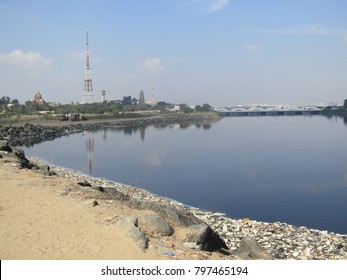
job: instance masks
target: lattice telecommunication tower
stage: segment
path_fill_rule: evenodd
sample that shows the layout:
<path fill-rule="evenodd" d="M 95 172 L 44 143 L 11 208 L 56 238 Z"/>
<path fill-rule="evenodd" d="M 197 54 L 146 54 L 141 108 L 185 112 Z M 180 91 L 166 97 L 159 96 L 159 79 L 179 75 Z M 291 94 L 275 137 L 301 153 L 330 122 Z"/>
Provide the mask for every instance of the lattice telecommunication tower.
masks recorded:
<path fill-rule="evenodd" d="M 91 76 L 90 71 L 90 54 L 89 49 L 88 34 L 88 30 L 86 30 L 86 70 L 84 84 L 84 89 L 82 103 L 93 103 L 95 102 L 95 98 L 93 88 Z"/>

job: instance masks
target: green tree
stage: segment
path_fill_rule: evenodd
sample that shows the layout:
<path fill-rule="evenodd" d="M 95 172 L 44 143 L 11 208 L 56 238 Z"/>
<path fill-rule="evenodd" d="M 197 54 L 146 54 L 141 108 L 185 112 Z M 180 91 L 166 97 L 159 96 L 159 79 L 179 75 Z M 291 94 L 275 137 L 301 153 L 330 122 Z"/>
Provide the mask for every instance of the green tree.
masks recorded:
<path fill-rule="evenodd" d="M 203 111 L 205 111 L 206 112 L 211 110 L 212 108 L 210 105 L 205 103 L 205 105 L 204 103 L 202 107 Z"/>
<path fill-rule="evenodd" d="M 138 104 L 138 100 L 136 98 L 132 98 L 131 104 L 133 105 L 137 105 Z"/>
<path fill-rule="evenodd" d="M 202 109 L 201 105 L 197 105 L 196 107 L 195 105 L 195 111 L 199 112 L 203 110 Z"/>
<path fill-rule="evenodd" d="M 2 105 L 6 105 L 10 103 L 10 98 L 7 96 L 3 96 L 0 100 L 0 104 Z"/>
<path fill-rule="evenodd" d="M 124 96 L 122 101 L 122 105 L 132 105 L 132 97 L 130 96 Z"/>
<path fill-rule="evenodd" d="M 205 112 L 210 111 L 212 107 L 208 104 L 204 103 L 206 104 L 203 104 L 203 106 L 198 105 L 195 107 L 195 111 L 201 112 Z"/>
<path fill-rule="evenodd" d="M 10 104 L 10 98 L 6 96 L 3 96 L 0 100 L 0 111 L 7 111 L 8 108 L 7 105 Z"/>
<path fill-rule="evenodd" d="M 194 112 L 194 109 L 191 108 L 185 104 L 181 104 L 179 105 L 180 107 L 180 111 L 185 113 L 189 113 Z"/>

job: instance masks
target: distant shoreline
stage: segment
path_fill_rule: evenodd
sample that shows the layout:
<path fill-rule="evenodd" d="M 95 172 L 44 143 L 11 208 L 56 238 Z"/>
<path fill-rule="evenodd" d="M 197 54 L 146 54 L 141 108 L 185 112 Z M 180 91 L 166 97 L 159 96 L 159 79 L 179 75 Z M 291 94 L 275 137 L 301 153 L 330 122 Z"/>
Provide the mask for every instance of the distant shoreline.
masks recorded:
<path fill-rule="evenodd" d="M 78 121 L 70 121 L 48 120 L 43 119 L 20 122 L 10 124 L 0 125 L 0 139 L 5 139 L 9 141 L 12 146 L 29 146 L 46 141 L 50 141 L 56 138 L 75 133 L 80 133 L 84 131 L 104 129 L 105 128 L 115 128 L 136 127 L 154 125 L 163 125 L 175 123 L 187 123 L 196 122 L 202 124 L 220 120 L 221 118 L 216 112 L 206 112 L 202 113 L 187 113 L 179 114 L 163 115 L 147 117 L 116 119 L 98 119 Z"/>

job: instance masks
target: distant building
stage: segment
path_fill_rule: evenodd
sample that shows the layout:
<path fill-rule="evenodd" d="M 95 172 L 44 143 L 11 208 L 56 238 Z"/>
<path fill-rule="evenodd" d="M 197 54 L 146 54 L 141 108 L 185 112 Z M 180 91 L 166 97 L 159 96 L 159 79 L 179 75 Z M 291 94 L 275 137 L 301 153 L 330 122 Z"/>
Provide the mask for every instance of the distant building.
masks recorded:
<path fill-rule="evenodd" d="M 176 112 L 180 111 L 180 106 L 178 105 L 176 105 L 172 108 L 168 108 L 167 110 L 172 112 Z"/>
<path fill-rule="evenodd" d="M 144 105 L 145 103 L 144 93 L 142 89 L 140 92 L 139 99 L 139 103 L 140 105 Z"/>
<path fill-rule="evenodd" d="M 146 100 L 146 104 L 153 106 L 156 106 L 157 104 L 157 102 L 154 97 L 154 90 L 152 87 L 152 96 L 150 100 Z"/>
<path fill-rule="evenodd" d="M 54 107 L 59 106 L 62 104 L 58 102 L 53 102 L 55 101 L 51 102 L 47 102 L 47 105 L 50 106 Z"/>
<path fill-rule="evenodd" d="M 42 105 L 44 103 L 44 99 L 43 99 L 41 94 L 39 90 L 37 90 L 34 95 L 33 101 L 34 103 Z"/>
<path fill-rule="evenodd" d="M 157 101 L 153 98 L 155 97 L 153 95 L 152 98 L 150 100 L 146 100 L 146 104 L 153 106 L 156 106 L 157 105 Z"/>

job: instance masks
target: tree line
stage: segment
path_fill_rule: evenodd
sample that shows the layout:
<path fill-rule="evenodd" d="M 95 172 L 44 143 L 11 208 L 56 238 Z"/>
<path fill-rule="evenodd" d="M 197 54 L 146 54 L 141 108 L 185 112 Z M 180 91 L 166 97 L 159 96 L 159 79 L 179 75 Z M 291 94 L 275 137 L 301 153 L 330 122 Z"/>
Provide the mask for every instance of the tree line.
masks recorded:
<path fill-rule="evenodd" d="M 29 100 L 22 104 L 19 103 L 18 99 L 12 99 L 7 96 L 3 96 L 0 100 L 0 113 L 9 115 L 14 114 L 36 114 L 39 112 L 53 112 L 56 114 L 77 113 L 82 114 L 106 114 L 116 116 L 122 113 L 129 113 L 137 111 L 155 110 L 159 110 L 162 112 L 172 111 L 175 107 L 175 105 L 163 101 L 157 102 L 157 105 L 144 104 L 140 104 L 139 101 L 131 96 L 125 96 L 120 100 L 114 100 L 96 103 L 76 104 L 73 103 L 69 104 L 55 104 L 53 105 L 43 100 L 40 102 L 36 102 Z M 179 104 L 179 111 L 184 113 L 199 112 L 205 112 L 213 110 L 209 104 L 198 105 L 193 108 L 185 104 Z"/>

